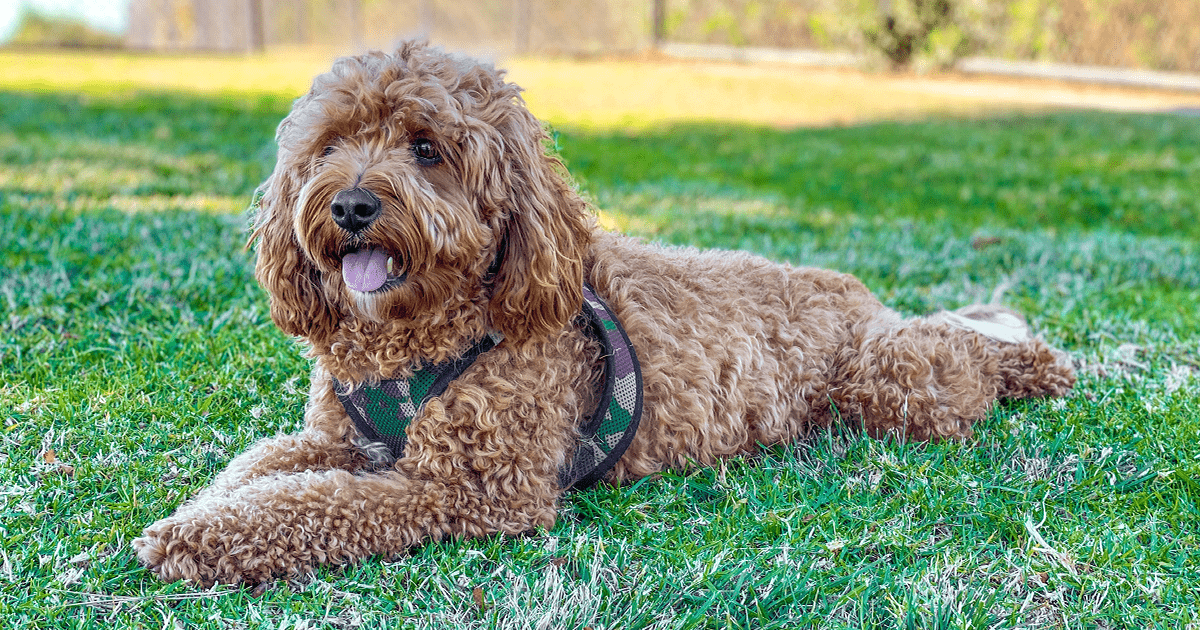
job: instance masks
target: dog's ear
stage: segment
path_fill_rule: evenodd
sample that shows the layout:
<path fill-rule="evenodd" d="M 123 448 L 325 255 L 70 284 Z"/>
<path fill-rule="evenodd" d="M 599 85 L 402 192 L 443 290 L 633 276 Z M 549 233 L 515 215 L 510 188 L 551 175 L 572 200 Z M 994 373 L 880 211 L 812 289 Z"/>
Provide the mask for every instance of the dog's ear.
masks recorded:
<path fill-rule="evenodd" d="M 575 189 L 561 161 L 546 149 L 547 136 L 538 121 L 522 107 L 515 107 L 509 119 L 497 127 L 504 139 L 505 191 L 507 217 L 503 226 L 499 268 L 494 278 L 490 308 L 493 325 L 509 339 L 520 343 L 560 331 L 580 309 L 582 304 L 583 263 L 591 238 L 592 220 L 586 204 Z"/>
<path fill-rule="evenodd" d="M 323 297 L 320 273 L 299 247 L 293 227 L 293 221 L 298 187 L 286 173 L 282 157 L 274 173 L 259 189 L 253 210 L 252 231 L 248 246 L 257 242 L 257 255 L 255 275 L 261 286 L 268 292 L 271 317 L 279 328 L 287 334 L 302 337 L 315 344 L 321 344 L 334 330 L 337 320 L 331 306 Z"/>

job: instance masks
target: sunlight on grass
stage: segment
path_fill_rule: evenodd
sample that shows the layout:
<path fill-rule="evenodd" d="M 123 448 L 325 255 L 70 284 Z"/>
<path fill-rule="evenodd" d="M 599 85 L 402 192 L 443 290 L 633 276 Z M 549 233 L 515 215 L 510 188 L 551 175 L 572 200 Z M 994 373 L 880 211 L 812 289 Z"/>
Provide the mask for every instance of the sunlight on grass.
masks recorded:
<path fill-rule="evenodd" d="M 525 88 L 525 97 L 533 113 L 554 125 L 592 129 L 641 129 L 675 122 L 726 121 L 784 127 L 841 125 L 888 119 L 916 119 L 936 115 L 983 115 L 1003 111 L 1092 106 L 1108 109 L 1167 109 L 1188 104 L 1188 95 L 1026 82 L 1004 82 L 979 77 L 890 75 L 803 67 L 650 59 L 595 60 L 516 58 L 497 61 L 497 66 L 509 70 L 508 78 Z M 126 53 L 0 52 L 0 89 L 83 92 L 98 97 L 118 97 L 138 91 L 178 91 L 186 93 L 297 96 L 307 91 L 313 77 L 329 68 L 339 51 L 307 49 L 276 49 L 260 55 L 170 56 Z"/>
<path fill-rule="evenodd" d="M 173 154 L 164 147 L 146 143 L 125 143 L 107 142 L 74 136 L 62 137 L 47 136 L 20 138 L 13 134 L 0 133 L 0 157 L 17 158 L 8 163 L 0 162 L 0 190 L 21 191 L 10 199 L 15 206 L 42 211 L 48 208 L 73 213 L 109 208 L 128 213 L 175 211 L 181 210 L 220 214 L 238 213 L 246 210 L 247 198 L 239 193 L 223 194 L 171 188 L 169 181 L 217 179 L 224 168 L 217 155 L 200 152 L 184 155 Z"/>
<path fill-rule="evenodd" d="M 0 164 L 0 188 L 14 188 L 33 193 L 72 192 L 78 188 L 98 186 L 124 188 L 132 187 L 141 182 L 152 181 L 153 174 L 142 170 L 77 159 L 53 159 L 40 164 L 36 170 L 29 169 Z"/>
<path fill-rule="evenodd" d="M 623 128 L 639 129 L 674 122 L 717 121 L 743 122 L 784 127 L 850 124 L 869 120 L 924 117 L 936 113 L 970 114 L 998 110 L 995 102 L 983 96 L 934 95 L 917 92 L 892 79 L 855 72 L 792 67 L 752 67 L 729 64 L 688 62 L 582 61 L 523 59 L 511 63 L 510 78 L 526 89 L 525 97 L 532 111 L 555 125 L 600 129 Z"/>
<path fill-rule="evenodd" d="M 732 218 L 741 217 L 765 221 L 795 215 L 796 211 L 779 198 L 739 196 L 721 192 L 698 190 L 690 193 L 657 189 L 643 189 L 632 191 L 604 191 L 594 200 L 600 225 L 606 229 L 649 238 L 660 238 L 674 231 L 683 230 L 716 216 Z M 817 223 L 833 221 L 832 214 L 826 210 L 808 214 L 805 219 Z"/>
<path fill-rule="evenodd" d="M 509 79 L 522 86 L 532 112 L 555 125 L 590 128 L 641 128 L 679 121 L 725 120 L 780 126 L 847 124 L 869 120 L 924 117 L 934 113 L 965 114 L 1032 106 L 1012 99 L 997 101 L 980 90 L 916 90 L 911 80 L 852 72 L 781 66 L 755 67 L 724 63 L 634 60 L 585 60 L 521 58 L 501 61 L 496 65 L 509 70 Z M 328 69 L 337 53 L 303 48 L 242 56 L 165 56 L 122 53 L 0 52 L 0 89 L 44 91 L 78 91 L 98 97 L 117 97 L 138 91 L 176 91 L 205 94 L 262 94 L 298 96 L 308 89 L 314 76 Z"/>
<path fill-rule="evenodd" d="M 33 52 L 0 51 L 0 88 L 41 91 L 76 91 L 98 96 L 113 97 L 140 90 L 175 90 L 192 93 L 273 94 L 281 93 L 299 95 L 308 89 L 314 76 L 328 68 L 335 55 L 315 50 L 276 51 L 268 55 L 214 55 L 210 56 L 184 55 L 173 56 L 127 53 Z"/>
<path fill-rule="evenodd" d="M 10 202 L 14 208 L 43 212 L 50 210 L 77 214 L 109 208 L 130 214 L 169 212 L 198 212 L 208 214 L 237 214 L 247 212 L 248 199 L 244 196 L 202 194 L 127 194 L 97 195 L 77 194 L 72 191 L 53 191 L 51 196 L 13 197 Z M 0 186 L 7 185 L 3 180 L 3 170 L 0 168 Z"/>

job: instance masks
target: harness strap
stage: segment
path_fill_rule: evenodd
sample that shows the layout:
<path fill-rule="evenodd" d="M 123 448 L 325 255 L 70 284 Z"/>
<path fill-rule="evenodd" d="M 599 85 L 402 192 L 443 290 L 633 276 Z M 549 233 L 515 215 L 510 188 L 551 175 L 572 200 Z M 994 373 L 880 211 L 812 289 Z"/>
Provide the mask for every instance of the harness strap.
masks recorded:
<path fill-rule="evenodd" d="M 560 472 L 560 487 L 586 489 L 597 482 L 616 464 L 635 436 L 641 417 L 643 402 L 643 385 L 640 365 L 628 336 L 605 302 L 585 282 L 583 310 L 590 322 L 594 336 L 602 343 L 606 376 L 604 392 L 588 423 L 581 428 L 574 456 Z"/>
<path fill-rule="evenodd" d="M 605 303 L 588 284 L 583 287 L 584 300 L 582 311 L 589 324 L 585 330 L 602 344 L 606 384 L 596 409 L 581 429 L 574 452 L 559 474 L 560 488 L 588 488 L 604 476 L 620 459 L 636 433 L 642 411 L 642 376 L 635 352 L 625 332 Z M 440 364 L 425 364 L 409 378 L 382 381 L 376 386 L 345 387 L 334 378 L 335 393 L 360 433 L 370 441 L 385 444 L 395 458 L 402 456 L 407 442 L 406 429 L 429 399 L 442 394 L 453 380 L 466 371 L 479 356 L 495 347 L 504 338 L 498 333 L 492 333 L 473 346 L 462 356 Z"/>
<path fill-rule="evenodd" d="M 407 379 L 384 380 L 374 387 L 367 385 L 346 389 L 334 378 L 333 383 L 337 396 L 358 430 L 368 440 L 385 444 L 396 459 L 403 454 L 407 441 L 407 427 L 428 400 L 443 393 L 451 382 L 469 368 L 479 356 L 496 346 L 504 338 L 497 332 L 484 338 L 458 358 L 437 365 L 427 364 Z"/>

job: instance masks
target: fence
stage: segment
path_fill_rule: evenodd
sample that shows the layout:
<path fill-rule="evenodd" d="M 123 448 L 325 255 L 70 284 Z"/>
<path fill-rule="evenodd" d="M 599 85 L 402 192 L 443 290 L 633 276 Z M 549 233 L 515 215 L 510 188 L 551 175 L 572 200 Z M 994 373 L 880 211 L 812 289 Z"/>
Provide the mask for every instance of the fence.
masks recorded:
<path fill-rule="evenodd" d="M 864 20 L 878 19 L 878 11 L 906 0 L 132 0 L 128 45 L 137 48 L 242 51 L 277 45 L 308 44 L 386 48 L 405 37 L 424 36 L 449 47 L 507 53 L 619 54 L 645 50 L 664 40 L 683 43 L 863 52 L 868 48 L 861 33 Z M 1051 61 L 1192 72 L 1200 72 L 1200 0 L 954 0 L 957 6 L 975 12 L 982 47 L 972 53 L 1008 59 Z"/>
<path fill-rule="evenodd" d="M 133 0 L 127 45 L 138 49 L 244 51 L 279 45 L 326 45 L 386 48 L 405 37 L 427 37 L 447 46 L 513 52 L 547 52 L 585 54 L 633 52 L 651 46 L 651 5 L 664 0 Z"/>

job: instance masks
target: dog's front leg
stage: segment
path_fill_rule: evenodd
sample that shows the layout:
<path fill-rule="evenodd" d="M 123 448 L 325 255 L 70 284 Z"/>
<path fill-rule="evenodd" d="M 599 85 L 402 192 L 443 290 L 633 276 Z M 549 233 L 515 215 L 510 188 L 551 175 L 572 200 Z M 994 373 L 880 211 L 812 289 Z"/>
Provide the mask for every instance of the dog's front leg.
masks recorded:
<path fill-rule="evenodd" d="M 499 531 L 514 533 L 554 523 L 554 504 L 516 512 L 473 487 L 410 478 L 395 472 L 356 475 L 342 470 L 271 475 L 257 478 L 228 493 L 193 503 L 190 509 L 153 524 L 133 544 L 142 563 L 166 581 L 184 579 L 206 586 L 215 583 L 262 582 L 275 576 L 304 574 L 320 563 L 343 563 L 378 554 L 397 554 L 426 540 L 453 535 L 477 536 Z"/>
<path fill-rule="evenodd" d="M 500 414 L 491 406 L 476 408 L 478 388 L 469 389 L 447 408 L 440 400 L 430 400 L 421 419 L 410 426 L 409 454 L 391 472 L 358 472 L 342 467 L 320 469 L 303 448 L 294 456 L 277 440 L 264 442 L 235 459 L 214 485 L 174 514 L 148 527 L 133 545 L 141 562 L 165 580 L 186 579 L 205 586 L 217 582 L 261 582 L 274 576 L 303 574 L 319 563 L 344 563 L 379 554 L 396 554 L 422 542 L 452 536 L 482 536 L 497 532 L 515 534 L 554 524 L 558 497 L 558 464 L 567 445 L 566 414 L 552 414 L 556 423 L 539 414 L 525 415 L 533 405 L 517 405 Z M 336 428 L 350 421 L 340 412 L 321 403 L 323 394 L 315 391 L 304 432 L 294 439 L 319 434 L 325 418 L 331 423 L 325 435 L 342 435 Z M 476 445 L 469 457 L 459 438 Z M 517 391 L 533 400 L 532 387 Z M 263 452 L 270 452 L 271 465 L 264 464 Z M 527 448 L 530 443 L 543 445 L 540 449 Z M 351 456 L 364 458 L 356 448 Z"/>

